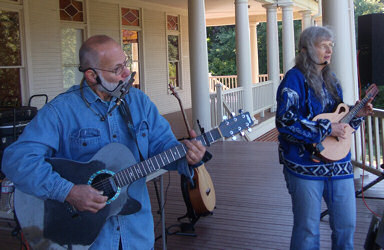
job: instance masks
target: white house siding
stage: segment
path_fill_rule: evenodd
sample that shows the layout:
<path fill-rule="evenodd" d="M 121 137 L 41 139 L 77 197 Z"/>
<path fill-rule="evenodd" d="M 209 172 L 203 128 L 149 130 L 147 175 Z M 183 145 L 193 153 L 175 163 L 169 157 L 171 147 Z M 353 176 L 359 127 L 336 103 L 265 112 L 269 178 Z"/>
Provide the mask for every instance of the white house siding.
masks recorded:
<path fill-rule="evenodd" d="M 138 2 L 133 2 L 132 6 L 127 1 L 102 1 L 90 0 L 88 4 L 87 22 L 89 35 L 106 34 L 119 41 L 120 37 L 120 5 L 126 7 L 142 8 L 142 23 L 143 40 L 142 44 L 144 52 L 142 77 L 142 83 L 143 89 L 155 103 L 162 115 L 180 110 L 177 100 L 170 94 L 167 88 L 167 59 L 166 14 L 180 15 L 181 27 L 181 43 L 182 87 L 178 92 L 183 102 L 184 108 L 191 108 L 189 61 L 188 30 L 188 19 L 186 10 L 179 10 L 165 6 L 153 5 L 146 3 L 142 5 Z M 59 13 L 59 2 L 55 0 L 34 0 L 29 2 L 28 10 L 29 18 L 29 27 L 30 41 L 25 42 L 30 43 L 31 53 L 30 67 L 32 67 L 32 79 L 30 83 L 30 95 L 44 93 L 48 95 L 50 100 L 60 93 L 64 91 L 61 64 L 61 25 Z"/>
<path fill-rule="evenodd" d="M 180 110 L 177 99 L 170 94 L 167 88 L 168 77 L 167 64 L 167 51 L 166 14 L 176 15 L 179 13 L 171 12 L 159 11 L 152 9 L 144 9 L 143 14 L 144 18 L 143 22 L 145 61 L 145 65 L 144 69 L 145 73 L 145 91 L 155 103 L 162 114 L 166 114 Z M 181 48 L 182 82 L 181 84 L 183 89 L 177 90 L 185 108 L 191 108 L 189 64 L 188 30 L 188 18 L 185 16 L 181 16 Z"/>
<path fill-rule="evenodd" d="M 88 8 L 89 12 L 88 14 L 89 18 L 88 22 L 89 24 L 89 32 L 90 36 L 102 34 L 107 35 L 118 41 L 120 40 L 120 28 L 119 9 L 119 5 L 115 3 L 108 3 L 93 1 L 91 1 Z"/>
<path fill-rule="evenodd" d="M 63 87 L 61 65 L 60 34 L 59 7 L 58 1 L 46 0 L 36 0 L 32 1 L 29 1 L 29 20 L 26 20 L 29 24 L 30 41 L 25 41 L 30 44 L 31 65 L 27 65 L 32 68 L 32 72 L 33 78 L 31 83 L 29 83 L 31 95 L 45 93 L 51 99 L 59 93 L 63 91 Z"/>

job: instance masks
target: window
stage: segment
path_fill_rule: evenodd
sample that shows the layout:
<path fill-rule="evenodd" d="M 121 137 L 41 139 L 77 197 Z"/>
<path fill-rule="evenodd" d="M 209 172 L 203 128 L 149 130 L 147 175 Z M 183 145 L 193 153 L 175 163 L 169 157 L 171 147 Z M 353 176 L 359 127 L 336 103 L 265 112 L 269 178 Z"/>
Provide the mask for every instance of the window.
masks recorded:
<path fill-rule="evenodd" d="M 180 88 L 180 84 L 181 80 L 180 71 L 181 66 L 180 63 L 180 38 L 179 17 L 177 16 L 167 15 L 167 40 L 168 46 L 167 50 L 168 58 L 168 83 L 171 84 L 175 87 Z"/>
<path fill-rule="evenodd" d="M 6 11 L 0 9 L 0 85 L 0 106 L 18 106 L 22 105 L 22 95 L 21 91 L 22 74 L 24 74 L 24 68 L 22 60 L 21 41 L 20 12 L 16 11 Z"/>
<path fill-rule="evenodd" d="M 63 78 L 63 87 L 66 89 L 72 86 L 81 82 L 83 75 L 78 69 L 79 64 L 78 53 L 82 43 L 84 40 L 86 24 L 85 23 L 84 2 L 81 0 L 59 0 L 60 12 L 60 19 L 62 24 L 61 31 L 61 59 Z"/>
<path fill-rule="evenodd" d="M 79 62 L 78 56 L 78 52 L 81 46 L 83 39 L 83 30 L 74 28 L 67 28 L 63 27 L 61 30 L 61 49 L 62 62 L 63 80 L 63 87 L 68 88 L 76 84 L 80 84 L 81 80 L 82 80 L 83 74 L 78 70 Z"/>
<path fill-rule="evenodd" d="M 140 49 L 141 26 L 140 15 L 140 10 L 136 9 L 128 8 L 121 8 L 121 22 L 122 28 L 121 32 L 122 42 L 122 48 L 130 62 L 128 66 L 131 72 L 136 72 L 135 79 L 133 86 L 140 89 Z"/>

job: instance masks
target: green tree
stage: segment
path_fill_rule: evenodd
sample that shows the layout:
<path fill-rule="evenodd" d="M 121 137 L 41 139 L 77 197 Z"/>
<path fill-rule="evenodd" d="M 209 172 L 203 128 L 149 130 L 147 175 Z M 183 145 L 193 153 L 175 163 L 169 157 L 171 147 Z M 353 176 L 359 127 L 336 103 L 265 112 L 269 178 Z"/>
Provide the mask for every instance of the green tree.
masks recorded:
<path fill-rule="evenodd" d="M 207 28 L 207 38 L 208 52 L 209 70 L 212 74 L 217 76 L 222 75 L 237 75 L 236 64 L 236 54 L 235 31 L 235 25 L 230 26 L 216 26 Z"/>

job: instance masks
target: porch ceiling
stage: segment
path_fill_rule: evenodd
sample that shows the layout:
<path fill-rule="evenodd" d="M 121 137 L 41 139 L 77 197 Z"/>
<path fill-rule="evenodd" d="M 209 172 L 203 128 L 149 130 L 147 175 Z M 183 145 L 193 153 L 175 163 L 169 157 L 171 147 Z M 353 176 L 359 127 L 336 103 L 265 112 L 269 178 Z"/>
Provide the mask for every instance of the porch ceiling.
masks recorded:
<path fill-rule="evenodd" d="M 227 22 L 234 22 L 235 14 L 235 9 L 234 0 L 205 0 L 205 5 L 207 25 L 213 24 L 208 20 L 227 20 Z M 261 5 L 271 2 L 277 2 L 273 0 L 249 0 L 249 14 L 251 18 L 255 21 L 265 21 L 266 10 Z M 294 13 L 304 9 L 311 9 L 313 14 L 316 14 L 317 10 L 317 5 L 316 1 L 312 0 L 293 0 L 294 4 Z M 188 8 L 188 0 L 180 0 L 176 1 L 172 0 L 143 0 L 143 2 L 155 3 L 158 4 L 165 5 L 177 8 L 186 9 Z M 285 0 L 279 0 L 279 4 L 285 2 Z"/>

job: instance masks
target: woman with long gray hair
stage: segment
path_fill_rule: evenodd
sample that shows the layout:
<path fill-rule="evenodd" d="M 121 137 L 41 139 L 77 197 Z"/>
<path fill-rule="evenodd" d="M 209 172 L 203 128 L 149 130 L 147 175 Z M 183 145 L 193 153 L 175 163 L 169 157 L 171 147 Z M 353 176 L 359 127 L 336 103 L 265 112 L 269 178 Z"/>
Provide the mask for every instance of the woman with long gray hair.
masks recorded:
<path fill-rule="evenodd" d="M 350 153 L 341 159 L 334 161 L 329 161 L 317 156 L 321 148 L 317 148 L 312 145 L 321 145 L 322 141 L 329 136 L 346 139 L 349 126 L 357 130 L 364 116 L 371 114 L 374 111 L 370 102 L 363 108 L 349 124 L 343 123 L 333 123 L 328 119 L 312 120 L 316 116 L 323 113 L 332 113 L 343 100 L 341 85 L 336 77 L 331 71 L 329 66 L 331 62 L 334 45 L 334 37 L 332 31 L 325 27 L 309 27 L 302 32 L 299 43 L 299 52 L 296 58 L 296 66 L 287 72 L 277 91 L 277 101 L 276 126 L 279 132 L 279 151 L 280 163 L 284 166 L 283 170 L 288 190 L 291 196 L 294 221 L 290 249 L 320 249 L 320 229 L 319 231 L 322 197 L 324 199 L 328 207 L 332 232 L 332 249 L 353 249 L 353 236 L 355 228 L 356 207 L 354 191 L 353 170 Z"/>

